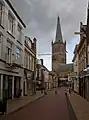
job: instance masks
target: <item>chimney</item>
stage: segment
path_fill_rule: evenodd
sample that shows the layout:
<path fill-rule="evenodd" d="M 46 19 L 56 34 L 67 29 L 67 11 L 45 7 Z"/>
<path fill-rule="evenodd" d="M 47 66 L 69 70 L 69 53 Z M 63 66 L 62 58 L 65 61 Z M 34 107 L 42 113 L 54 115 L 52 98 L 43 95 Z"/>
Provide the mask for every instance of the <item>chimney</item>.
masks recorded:
<path fill-rule="evenodd" d="M 39 59 L 41 60 L 41 64 L 43 67 L 43 59 Z"/>
<path fill-rule="evenodd" d="M 33 39 L 34 47 L 34 51 L 36 54 L 36 42 L 37 42 L 36 38 Z"/>

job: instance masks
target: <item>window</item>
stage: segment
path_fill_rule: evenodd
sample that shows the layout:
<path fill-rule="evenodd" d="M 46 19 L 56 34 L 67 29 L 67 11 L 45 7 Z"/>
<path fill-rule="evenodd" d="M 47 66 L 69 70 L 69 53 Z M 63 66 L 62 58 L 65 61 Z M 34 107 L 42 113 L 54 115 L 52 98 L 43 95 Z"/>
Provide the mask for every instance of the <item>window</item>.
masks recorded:
<path fill-rule="evenodd" d="M 29 48 L 31 48 L 31 42 L 29 40 L 28 43 Z"/>
<path fill-rule="evenodd" d="M 32 70 L 32 56 L 30 56 L 30 70 Z"/>
<path fill-rule="evenodd" d="M 3 46 L 3 36 L 1 32 L 0 34 L 0 58 L 2 58 Z"/>
<path fill-rule="evenodd" d="M 12 15 L 11 14 L 11 13 L 8 14 L 9 26 L 9 30 L 13 35 L 14 29 L 14 19 Z"/>
<path fill-rule="evenodd" d="M 7 39 L 7 57 L 8 63 L 11 63 L 12 51 L 12 45 Z"/>
<path fill-rule="evenodd" d="M 2 24 L 2 4 L 0 2 L 0 24 Z"/>
<path fill-rule="evenodd" d="M 21 41 L 21 37 L 22 29 L 20 25 L 18 23 L 18 40 Z"/>
<path fill-rule="evenodd" d="M 28 56 L 26 56 L 26 68 L 28 68 Z"/>
<path fill-rule="evenodd" d="M 34 58 L 32 58 L 32 70 L 34 70 Z"/>
<path fill-rule="evenodd" d="M 16 47 L 16 59 L 19 59 L 20 57 L 20 53 L 21 51 L 19 47 Z"/>
<path fill-rule="evenodd" d="M 30 54 L 29 56 L 29 70 L 30 68 Z"/>
<path fill-rule="evenodd" d="M 3 39 L 3 35 L 4 34 L 0 33 L 0 43 L 2 43 Z"/>

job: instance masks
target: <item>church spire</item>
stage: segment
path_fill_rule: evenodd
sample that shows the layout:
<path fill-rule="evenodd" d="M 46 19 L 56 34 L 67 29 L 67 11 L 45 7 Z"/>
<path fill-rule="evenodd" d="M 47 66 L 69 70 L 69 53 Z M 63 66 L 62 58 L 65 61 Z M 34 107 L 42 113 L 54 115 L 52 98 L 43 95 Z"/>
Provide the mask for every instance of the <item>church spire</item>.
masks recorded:
<path fill-rule="evenodd" d="M 55 43 L 59 42 L 63 43 L 63 40 L 61 31 L 60 20 L 59 16 L 58 15 L 57 21 L 57 25 L 56 34 Z"/>

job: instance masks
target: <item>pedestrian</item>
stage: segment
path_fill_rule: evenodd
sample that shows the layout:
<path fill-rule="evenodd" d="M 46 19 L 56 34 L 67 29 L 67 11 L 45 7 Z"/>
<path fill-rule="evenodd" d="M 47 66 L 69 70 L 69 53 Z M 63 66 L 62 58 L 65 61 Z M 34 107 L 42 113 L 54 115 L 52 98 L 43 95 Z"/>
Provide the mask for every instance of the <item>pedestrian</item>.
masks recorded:
<path fill-rule="evenodd" d="M 55 94 L 57 94 L 57 88 L 55 88 Z"/>
<path fill-rule="evenodd" d="M 69 93 L 71 96 L 71 89 L 69 87 Z"/>

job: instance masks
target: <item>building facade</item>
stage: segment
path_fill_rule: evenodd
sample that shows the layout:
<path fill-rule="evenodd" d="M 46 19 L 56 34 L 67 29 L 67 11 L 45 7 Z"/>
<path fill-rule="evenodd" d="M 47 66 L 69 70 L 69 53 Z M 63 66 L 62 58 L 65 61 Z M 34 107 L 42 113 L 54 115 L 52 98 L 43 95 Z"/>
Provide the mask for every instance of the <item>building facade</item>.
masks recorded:
<path fill-rule="evenodd" d="M 35 71 L 35 67 L 36 61 L 35 63 L 36 55 L 36 39 L 33 39 L 33 42 L 29 37 L 25 36 L 24 51 L 24 72 L 25 80 L 24 85 L 25 89 L 23 89 L 27 91 L 24 91 L 24 96 L 26 93 L 27 95 L 29 91 L 33 91 L 34 87 L 33 89 L 33 82 L 34 78 L 33 75 Z"/>
<path fill-rule="evenodd" d="M 24 58 L 23 54 L 24 48 L 24 36 L 23 31 L 26 26 L 23 22 L 18 14 L 13 7 L 9 0 L 1 0 L 0 3 L 0 97 L 1 99 L 6 96 L 7 96 L 8 99 L 12 99 L 12 98 L 16 97 L 17 93 L 21 88 L 22 90 L 22 97 L 23 95 L 23 82 L 24 72 L 23 68 Z"/>
<path fill-rule="evenodd" d="M 44 72 L 43 63 L 43 59 L 37 59 L 36 64 L 36 86 L 37 90 L 42 90 L 44 87 L 44 75 L 43 70 Z"/>
<path fill-rule="evenodd" d="M 61 84 L 63 86 L 67 86 L 68 84 L 68 75 L 73 72 L 73 64 L 71 63 L 69 64 L 62 64 L 58 66 L 57 73 L 59 77 L 59 81 L 58 84 L 60 85 Z"/>
<path fill-rule="evenodd" d="M 81 21 L 80 24 L 80 41 L 77 49 L 78 57 L 78 65 L 79 79 L 79 94 L 85 98 L 86 94 L 85 88 L 86 90 L 85 86 L 86 88 L 86 83 L 84 73 L 85 75 L 85 71 L 84 71 L 87 65 L 87 51 L 86 47 L 87 49 L 86 45 L 87 47 L 86 36 L 86 25 L 83 25 Z"/>
<path fill-rule="evenodd" d="M 73 63 L 73 71 L 76 75 L 74 79 L 74 92 L 75 90 L 78 94 L 79 92 L 79 84 L 78 73 L 79 75 L 78 68 L 78 54 L 77 53 L 78 43 L 75 47 L 74 52 L 74 56 L 72 61 Z"/>
<path fill-rule="evenodd" d="M 63 42 L 63 40 L 61 30 L 60 23 L 60 19 L 58 16 L 57 23 L 57 28 L 56 33 L 56 37 L 54 42 L 52 42 L 52 71 L 56 71 L 59 64 L 66 64 L 66 42 Z"/>
<path fill-rule="evenodd" d="M 43 63 L 43 59 L 37 59 L 37 63 L 36 74 L 36 80 L 37 86 L 37 90 L 44 90 L 46 92 L 51 89 L 52 89 L 54 85 L 53 80 L 53 78 L 54 74 L 47 69 L 44 65 Z"/>

